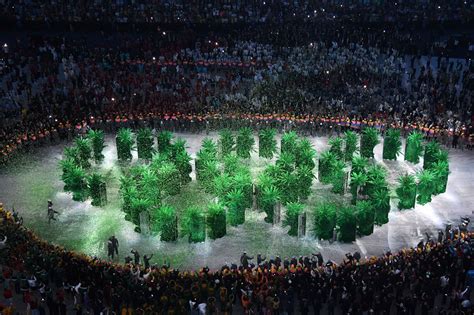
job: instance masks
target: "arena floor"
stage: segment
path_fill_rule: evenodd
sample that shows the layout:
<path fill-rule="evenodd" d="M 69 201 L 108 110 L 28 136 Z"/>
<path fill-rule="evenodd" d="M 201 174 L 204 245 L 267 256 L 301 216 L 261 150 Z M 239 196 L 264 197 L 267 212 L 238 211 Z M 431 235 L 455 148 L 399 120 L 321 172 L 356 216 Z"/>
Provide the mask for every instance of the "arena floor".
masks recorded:
<path fill-rule="evenodd" d="M 474 155 L 472 151 L 450 150 L 450 173 L 447 192 L 434 197 L 431 203 L 424 206 L 417 205 L 414 210 L 397 211 L 393 200 L 388 224 L 376 228 L 372 235 L 361 238 L 351 244 L 315 240 L 311 235 L 301 239 L 286 235 L 286 229 L 278 226 L 273 227 L 263 221 L 264 214 L 256 211 L 248 211 L 245 224 L 237 228 L 228 228 L 228 235 L 220 239 L 197 244 L 189 244 L 184 237 L 176 243 L 163 243 L 156 237 L 134 233 L 133 224 L 123 219 L 118 196 L 118 178 L 114 137 L 108 136 L 106 140 L 105 159 L 101 169 L 111 180 L 112 184 L 108 188 L 108 198 L 111 202 L 104 208 L 92 207 L 89 201 L 81 203 L 72 200 L 71 195 L 64 193 L 58 164 L 66 143 L 36 149 L 30 154 L 21 157 L 6 169 L 0 170 L 0 200 L 9 208 L 14 207 L 24 219 L 26 225 L 46 240 L 69 249 L 106 259 L 106 239 L 114 234 L 120 241 L 119 260 L 123 263 L 123 258 L 128 255 L 131 249 L 136 249 L 142 254 L 155 254 L 151 262 L 160 264 L 165 260 L 171 262 L 172 266 L 182 269 L 192 269 L 206 265 L 215 270 L 225 263 L 238 262 L 243 250 L 252 255 L 263 254 L 268 257 L 276 255 L 283 257 L 306 255 L 320 251 L 324 258 L 340 262 L 347 252 L 359 251 L 363 255 L 379 255 L 388 249 L 395 251 L 403 247 L 414 246 L 428 233 L 436 237 L 438 229 L 444 229 L 445 223 L 457 224 L 462 216 L 472 216 L 474 209 Z M 385 164 L 389 171 L 389 181 L 394 188 L 398 174 L 406 172 L 413 173 L 421 168 L 422 163 L 415 166 L 404 161 L 401 155 L 397 162 L 382 161 L 382 143 L 375 148 L 377 162 Z M 176 133 L 175 137 L 186 138 L 189 147 L 188 152 L 194 157 L 205 135 Z M 189 197 L 188 201 L 205 204 L 210 198 L 198 194 L 198 185 L 194 182 L 182 192 Z M 333 198 L 327 186 L 315 182 L 313 199 Z M 55 222 L 47 223 L 47 199 L 53 200 L 55 210 L 60 212 Z M 318 153 L 327 148 L 327 137 L 311 138 Z M 251 161 L 253 170 L 263 169 L 267 162 L 258 159 L 255 153 Z M 210 134 L 212 138 L 217 138 L 217 134 Z M 318 202 L 310 198 L 309 203 Z M 309 225 L 307 234 L 311 234 Z"/>

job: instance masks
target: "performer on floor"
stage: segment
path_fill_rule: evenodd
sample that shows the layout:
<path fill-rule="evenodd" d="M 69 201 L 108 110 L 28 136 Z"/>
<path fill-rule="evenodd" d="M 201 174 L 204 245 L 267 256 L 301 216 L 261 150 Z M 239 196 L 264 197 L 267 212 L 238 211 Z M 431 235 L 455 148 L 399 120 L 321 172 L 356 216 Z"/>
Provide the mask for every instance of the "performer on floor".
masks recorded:
<path fill-rule="evenodd" d="M 150 260 L 152 259 L 153 255 L 152 253 L 149 257 L 146 255 L 143 256 L 143 260 L 145 269 L 148 269 L 150 266 Z"/>
<path fill-rule="evenodd" d="M 131 252 L 134 256 L 134 261 L 135 265 L 138 265 L 140 261 L 140 255 L 138 251 L 133 249 L 132 248 Z"/>
<path fill-rule="evenodd" d="M 48 200 L 48 222 L 50 225 L 51 220 L 55 220 L 57 219 L 53 216 L 56 214 L 59 214 L 59 212 L 55 211 L 53 208 L 53 204 L 51 200 Z"/>

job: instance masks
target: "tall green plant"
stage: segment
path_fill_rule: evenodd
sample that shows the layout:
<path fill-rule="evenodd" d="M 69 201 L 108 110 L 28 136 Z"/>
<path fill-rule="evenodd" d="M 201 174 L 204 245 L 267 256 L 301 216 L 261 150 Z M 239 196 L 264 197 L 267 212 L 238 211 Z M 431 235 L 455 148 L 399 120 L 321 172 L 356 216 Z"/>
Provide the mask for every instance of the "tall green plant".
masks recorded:
<path fill-rule="evenodd" d="M 418 179 L 419 181 L 417 190 L 418 190 L 417 202 L 422 205 L 423 205 L 431 201 L 431 197 L 436 191 L 437 185 L 435 181 L 436 178 L 434 173 L 430 170 L 424 170 L 418 174 Z"/>
<path fill-rule="evenodd" d="M 255 142 L 253 135 L 252 129 L 245 127 L 240 129 L 238 135 L 237 134 L 236 148 L 236 152 L 238 157 L 245 159 L 249 159 Z"/>
<path fill-rule="evenodd" d="M 417 185 L 414 176 L 406 174 L 401 176 L 398 180 L 399 184 L 398 188 L 396 190 L 397 196 L 399 199 L 398 208 L 401 210 L 414 208 L 415 204 L 417 189 Z"/>
<path fill-rule="evenodd" d="M 87 199 L 88 195 L 87 183 L 86 174 L 83 168 L 77 165 L 73 165 L 67 172 L 63 174 L 63 179 L 65 183 L 65 187 L 67 187 L 69 191 L 71 191 L 73 195 L 72 199 L 75 201 L 83 201 Z"/>
<path fill-rule="evenodd" d="M 215 239 L 220 238 L 226 235 L 226 213 L 224 205 L 220 203 L 209 204 L 206 221 L 208 229 L 208 234 L 211 239 Z"/>
<path fill-rule="evenodd" d="M 152 231 L 156 233 L 160 233 L 160 237 L 161 241 L 170 242 L 176 241 L 178 238 L 178 221 L 176 212 L 174 208 L 168 205 L 164 205 L 158 208 L 154 208 L 151 212 L 151 219 Z"/>
<path fill-rule="evenodd" d="M 229 129 L 224 129 L 220 131 L 220 136 L 219 143 L 220 155 L 221 159 L 225 158 L 227 155 L 231 154 L 234 149 L 235 142 L 233 134 Z"/>
<path fill-rule="evenodd" d="M 135 230 L 136 232 L 141 233 L 140 220 L 140 214 L 143 212 L 148 212 L 151 207 L 151 201 L 145 198 L 138 197 L 134 197 L 131 201 L 131 221 L 136 225 Z"/>
<path fill-rule="evenodd" d="M 92 173 L 88 178 L 88 186 L 89 194 L 92 199 L 91 205 L 96 206 L 101 206 L 105 205 L 105 196 L 103 196 L 105 184 L 104 177 L 97 173 Z"/>
<path fill-rule="evenodd" d="M 355 202 L 359 199 L 359 195 L 361 190 L 365 185 L 366 184 L 368 179 L 366 173 L 356 173 L 352 172 L 351 174 L 351 178 L 350 185 L 352 197 L 352 203 L 355 204 Z"/>
<path fill-rule="evenodd" d="M 355 241 L 356 235 L 356 223 L 355 212 L 353 207 L 343 206 L 338 210 L 337 217 L 337 224 L 339 227 L 339 240 L 343 242 L 351 242 Z"/>
<path fill-rule="evenodd" d="M 120 179 L 120 189 L 119 191 L 121 196 L 122 202 L 122 211 L 126 214 L 125 219 L 130 221 L 131 219 L 132 203 L 132 199 L 136 198 L 138 195 L 137 185 L 134 179 L 130 176 L 122 176 Z"/>
<path fill-rule="evenodd" d="M 340 137 L 334 137 L 329 139 L 328 143 L 330 147 L 329 151 L 334 154 L 334 155 L 337 159 L 344 160 L 343 143 L 343 139 Z"/>
<path fill-rule="evenodd" d="M 285 153 L 290 154 L 294 156 L 296 156 L 296 155 L 298 148 L 298 135 L 293 131 L 288 131 L 283 134 L 281 138 L 280 153 Z"/>
<path fill-rule="evenodd" d="M 352 164 L 351 173 L 365 173 L 368 165 L 368 160 L 365 158 L 361 156 L 354 156 L 352 159 Z"/>
<path fill-rule="evenodd" d="M 184 235 L 188 235 L 188 240 L 190 243 L 203 242 L 205 241 L 206 233 L 206 223 L 205 216 L 203 212 L 200 208 L 196 207 L 190 207 L 185 210 L 184 216 L 181 222 L 182 234 Z"/>
<path fill-rule="evenodd" d="M 152 156 L 154 152 L 153 145 L 153 135 L 151 129 L 147 128 L 142 128 L 138 130 L 137 135 L 137 148 L 138 158 L 139 158 L 147 160 L 151 160 Z"/>
<path fill-rule="evenodd" d="M 245 207 L 244 194 L 242 190 L 234 189 L 228 193 L 227 198 L 228 216 L 230 226 L 237 226 L 245 222 Z"/>
<path fill-rule="evenodd" d="M 296 167 L 306 166 L 312 170 L 315 166 L 315 162 L 316 152 L 311 142 L 306 138 L 302 138 L 298 143 L 298 148 L 296 153 L 295 162 Z"/>
<path fill-rule="evenodd" d="M 343 161 L 341 160 L 334 160 L 332 163 L 332 170 L 330 176 L 330 183 L 333 185 L 332 192 L 339 194 L 344 194 L 345 176 L 345 170 L 344 172 L 345 165 Z"/>
<path fill-rule="evenodd" d="M 77 149 L 78 156 L 79 160 L 79 164 L 82 168 L 87 169 L 91 166 L 91 164 L 89 160 L 92 158 L 92 151 L 89 140 L 86 138 L 83 138 L 79 137 L 75 139 L 75 146 Z"/>
<path fill-rule="evenodd" d="M 158 185 L 159 189 L 162 193 L 163 197 L 170 195 L 171 196 L 177 195 L 180 191 L 181 187 L 181 179 L 180 174 L 178 170 L 174 164 L 170 162 L 165 162 L 157 169 Z"/>
<path fill-rule="evenodd" d="M 178 171 L 180 175 L 180 180 L 182 185 L 184 185 L 192 180 L 190 176 L 190 175 L 192 171 L 192 167 L 190 162 L 191 160 L 191 156 L 185 151 L 181 151 L 177 153 L 175 160 L 175 164 Z"/>
<path fill-rule="evenodd" d="M 344 150 L 344 157 L 345 161 L 352 161 L 353 156 L 354 154 L 357 150 L 357 135 L 355 132 L 351 131 L 346 131 L 344 135 L 344 143 L 345 141 Z"/>
<path fill-rule="evenodd" d="M 438 161 L 431 165 L 431 169 L 434 174 L 435 178 L 436 187 L 435 194 L 445 193 L 446 189 L 448 180 L 449 170 L 449 166 L 448 162 L 444 161 Z"/>
<path fill-rule="evenodd" d="M 296 180 L 298 184 L 298 197 L 303 200 L 307 199 L 311 193 L 311 189 L 313 182 L 314 175 L 311 168 L 305 165 L 300 167 L 296 170 Z"/>
<path fill-rule="evenodd" d="M 131 161 L 132 157 L 132 153 L 131 152 L 134 148 L 134 141 L 133 134 L 131 130 L 127 128 L 120 128 L 116 136 L 116 144 L 118 160 L 122 162 L 129 161 Z"/>
<path fill-rule="evenodd" d="M 298 234 L 298 219 L 299 215 L 303 213 L 304 206 L 302 204 L 293 202 L 292 203 L 288 203 L 286 206 L 287 209 L 285 218 L 283 222 L 283 226 L 289 226 L 290 228 L 288 232 L 289 235 L 293 236 L 297 236 Z"/>
<path fill-rule="evenodd" d="M 430 169 L 433 163 L 434 164 L 437 160 L 437 156 L 441 149 L 439 143 L 435 141 L 431 141 L 427 143 L 425 147 L 423 169 L 426 170 Z"/>
<path fill-rule="evenodd" d="M 419 160 L 422 154 L 423 150 L 422 139 L 423 141 L 423 135 L 420 133 L 416 131 L 412 131 L 407 138 L 405 149 L 405 160 L 411 162 L 415 164 L 419 163 Z"/>
<path fill-rule="evenodd" d="M 402 145 L 400 137 L 400 130 L 398 129 L 389 129 L 386 133 L 384 140 L 383 147 L 383 159 L 392 160 L 396 160 L 398 155 L 401 153 L 401 145 Z"/>
<path fill-rule="evenodd" d="M 104 155 L 102 154 L 103 150 L 105 147 L 105 135 L 103 131 L 101 130 L 94 130 L 90 129 L 88 133 L 88 138 L 90 141 L 92 149 L 94 159 L 96 163 L 100 163 L 104 159 Z"/>
<path fill-rule="evenodd" d="M 379 189 L 374 192 L 372 199 L 372 203 L 374 207 L 375 213 L 375 224 L 379 225 L 383 225 L 389 221 L 388 215 L 390 211 L 390 197 L 388 189 Z"/>
<path fill-rule="evenodd" d="M 368 158 L 374 158 L 374 153 L 373 151 L 375 147 L 379 142 L 378 135 L 378 131 L 374 128 L 364 128 L 362 131 L 360 143 L 360 152 L 361 156 Z"/>
<path fill-rule="evenodd" d="M 167 131 L 162 131 L 158 133 L 157 138 L 157 142 L 158 152 L 161 154 L 170 154 L 172 149 L 172 141 L 173 135 L 171 132 Z"/>
<path fill-rule="evenodd" d="M 324 151 L 320 156 L 319 160 L 318 171 L 318 177 L 320 182 L 324 184 L 326 184 L 330 183 L 332 174 L 334 167 L 334 162 L 336 159 L 336 157 L 332 152 L 328 151 Z"/>
<path fill-rule="evenodd" d="M 277 187 L 280 192 L 280 198 L 281 202 L 285 205 L 289 203 L 298 201 L 299 189 L 298 178 L 295 172 L 290 172 L 282 171 L 278 176 L 276 182 Z"/>
<path fill-rule="evenodd" d="M 280 192 L 275 186 L 271 185 L 265 185 L 259 187 L 259 208 L 266 213 L 265 222 L 269 223 L 273 223 L 274 215 L 274 208 L 278 201 L 280 197 Z"/>
<path fill-rule="evenodd" d="M 333 203 L 328 202 L 324 202 L 319 204 L 315 207 L 313 212 L 314 226 L 314 230 L 315 236 L 321 239 L 327 240 L 331 239 L 333 235 L 333 231 L 336 225 L 336 215 L 337 205 Z"/>
<path fill-rule="evenodd" d="M 375 211 L 373 206 L 371 202 L 363 200 L 365 201 L 358 201 L 356 204 L 356 216 L 358 224 L 358 231 L 360 235 L 369 235 L 373 233 L 375 218 Z"/>
<path fill-rule="evenodd" d="M 265 158 L 271 159 L 276 152 L 277 150 L 276 146 L 277 144 L 276 139 L 275 141 L 276 130 L 271 128 L 264 128 L 266 129 L 261 129 L 259 133 L 259 156 Z"/>

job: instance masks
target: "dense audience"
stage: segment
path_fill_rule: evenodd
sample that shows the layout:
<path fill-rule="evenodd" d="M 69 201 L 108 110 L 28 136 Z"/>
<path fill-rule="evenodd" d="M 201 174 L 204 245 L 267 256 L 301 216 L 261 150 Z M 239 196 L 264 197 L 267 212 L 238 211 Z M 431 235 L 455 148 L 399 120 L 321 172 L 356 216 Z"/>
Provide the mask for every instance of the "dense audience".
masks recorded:
<path fill-rule="evenodd" d="M 0 230 L 5 240 L 0 249 L 2 253 L 1 258 L 4 305 L 0 305 L 3 314 L 14 314 L 15 308 L 29 311 L 33 314 L 64 314 L 72 309 L 78 314 L 114 314 L 225 314 L 240 313 L 269 314 L 292 313 L 307 314 L 312 310 L 316 315 L 325 310 L 330 315 L 339 310 L 344 314 L 389 314 L 394 308 L 397 314 L 431 314 L 435 309 L 441 314 L 471 314 L 473 309 L 470 301 L 471 293 L 467 271 L 473 269 L 474 234 L 446 234 L 447 238 L 422 242 L 415 248 L 404 249 L 398 253 L 387 252 L 383 256 L 361 259 L 359 255 L 347 255 L 347 259 L 339 265 L 329 261 L 325 263 L 320 255 L 295 257 L 288 259 L 258 257 L 253 264 L 251 258 L 244 253 L 240 265 L 223 266 L 220 270 L 212 271 L 205 267 L 195 271 L 182 271 L 174 269 L 168 265 L 113 264 L 102 260 L 71 252 L 43 241 L 23 226 L 17 213 L 0 208 Z M 22 304 L 12 302 L 19 301 L 22 295 Z"/>

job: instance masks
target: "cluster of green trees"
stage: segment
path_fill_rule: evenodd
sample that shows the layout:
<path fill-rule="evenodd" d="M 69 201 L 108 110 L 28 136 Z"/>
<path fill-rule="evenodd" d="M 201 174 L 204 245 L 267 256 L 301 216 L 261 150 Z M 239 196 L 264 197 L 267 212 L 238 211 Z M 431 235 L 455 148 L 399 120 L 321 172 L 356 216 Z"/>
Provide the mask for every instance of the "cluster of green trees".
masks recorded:
<path fill-rule="evenodd" d="M 91 130 L 86 137 L 77 137 L 74 142 L 73 146 L 65 148 L 63 158 L 60 162 L 62 173 L 61 178 L 65 185 L 64 190 L 72 193 L 73 200 L 78 201 L 84 201 L 91 196 L 92 200 L 92 205 L 97 206 L 101 206 L 105 205 L 107 199 L 106 194 L 105 182 L 103 176 L 97 173 L 91 172 L 92 160 L 97 164 L 101 163 L 104 157 L 102 151 L 104 147 L 104 132 Z"/>

